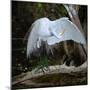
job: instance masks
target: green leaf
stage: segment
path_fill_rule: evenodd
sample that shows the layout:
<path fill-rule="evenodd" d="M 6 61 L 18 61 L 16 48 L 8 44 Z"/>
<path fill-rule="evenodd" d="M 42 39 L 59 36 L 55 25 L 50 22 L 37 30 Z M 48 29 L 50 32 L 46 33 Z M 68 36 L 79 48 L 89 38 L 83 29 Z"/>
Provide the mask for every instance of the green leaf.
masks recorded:
<path fill-rule="evenodd" d="M 40 2 L 38 5 L 38 8 L 42 8 L 42 4 Z"/>

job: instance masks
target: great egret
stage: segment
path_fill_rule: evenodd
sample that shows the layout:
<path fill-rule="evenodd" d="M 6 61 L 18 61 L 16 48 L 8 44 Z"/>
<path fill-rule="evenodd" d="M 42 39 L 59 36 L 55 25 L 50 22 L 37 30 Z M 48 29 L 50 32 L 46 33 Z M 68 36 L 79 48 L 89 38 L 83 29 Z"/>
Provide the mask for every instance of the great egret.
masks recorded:
<path fill-rule="evenodd" d="M 83 35 L 75 24 L 70 21 L 67 17 L 63 17 L 59 19 L 52 21 L 45 17 L 43 18 L 41 18 L 35 21 L 32 25 L 30 29 L 31 29 L 31 31 L 28 38 L 27 47 L 27 57 L 29 58 L 33 52 L 37 51 L 42 45 L 42 41 L 46 43 L 47 43 L 48 46 L 51 46 L 62 41 L 68 40 L 72 40 L 76 42 L 81 44 L 85 44 L 86 43 L 85 39 Z"/>
<path fill-rule="evenodd" d="M 40 48 L 41 44 L 41 41 L 46 41 L 48 45 L 53 45 L 62 41 L 68 40 L 72 40 L 78 43 L 84 44 L 86 43 L 85 39 L 83 35 L 80 31 L 76 26 L 77 25 L 73 24 L 70 20 L 67 19 L 69 18 L 64 17 L 59 19 L 58 19 L 54 21 L 51 21 L 47 18 L 41 18 L 37 20 L 32 24 L 31 29 L 32 29 L 30 34 L 28 38 L 27 49 L 27 56 L 28 58 L 31 54 L 31 53 L 35 51 L 39 48 Z"/>

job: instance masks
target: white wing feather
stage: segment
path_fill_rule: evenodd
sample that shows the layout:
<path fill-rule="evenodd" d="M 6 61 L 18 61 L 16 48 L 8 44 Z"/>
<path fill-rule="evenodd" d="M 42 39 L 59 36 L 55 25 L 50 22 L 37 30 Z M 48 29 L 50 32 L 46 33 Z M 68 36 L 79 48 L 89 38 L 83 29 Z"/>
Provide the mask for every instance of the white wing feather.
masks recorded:
<path fill-rule="evenodd" d="M 58 43 L 62 41 L 68 40 L 72 40 L 79 43 L 84 44 L 86 43 L 85 39 L 83 35 L 76 26 L 75 24 L 74 24 L 66 18 L 62 18 L 58 20 L 52 22 L 51 27 L 52 30 L 56 31 L 57 34 L 61 36 L 62 37 L 59 39 L 54 36 L 50 37 L 47 39 L 47 43 L 50 45 L 52 45 L 56 43 Z M 61 35 L 60 34 L 61 32 Z"/>
<path fill-rule="evenodd" d="M 39 23 L 35 22 L 36 23 L 33 23 L 32 29 L 28 38 L 27 49 L 27 57 L 29 57 L 32 52 L 36 50 L 38 41 L 37 41 L 39 37 L 36 30 L 39 29 Z"/>
<path fill-rule="evenodd" d="M 52 45 L 58 43 L 62 41 L 68 40 L 72 40 L 79 43 L 84 44 L 86 43 L 85 39 L 83 35 L 76 26 L 76 25 L 72 23 L 72 22 L 67 19 L 69 18 L 64 17 L 66 18 L 62 18 L 54 21 L 51 21 L 47 18 L 42 18 L 34 22 L 32 26 L 32 29 L 29 36 L 27 46 L 27 57 L 29 57 L 33 51 L 34 51 L 38 48 L 40 48 L 41 44 L 41 40 L 46 41 L 47 41 L 48 45 Z M 52 32 L 53 36 L 51 34 Z"/>
<path fill-rule="evenodd" d="M 36 48 L 40 48 L 42 39 L 44 41 L 48 40 L 47 39 L 47 36 L 51 35 L 50 34 L 50 32 L 48 28 L 49 24 L 48 25 L 49 19 L 47 18 L 42 18 L 37 20 L 32 24 L 31 28 L 32 26 L 32 29 L 29 36 L 27 46 L 27 57 L 29 57 L 33 51 L 34 52 L 36 50 L 38 49 Z"/>

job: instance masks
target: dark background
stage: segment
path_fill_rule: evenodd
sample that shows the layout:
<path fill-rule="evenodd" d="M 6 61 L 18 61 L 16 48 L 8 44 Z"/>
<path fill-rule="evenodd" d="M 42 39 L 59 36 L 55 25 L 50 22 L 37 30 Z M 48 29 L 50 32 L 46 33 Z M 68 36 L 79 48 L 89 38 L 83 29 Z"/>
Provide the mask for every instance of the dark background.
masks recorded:
<path fill-rule="evenodd" d="M 47 17 L 51 20 L 54 20 L 59 18 L 62 17 L 66 16 L 69 17 L 67 12 L 63 6 L 62 4 L 43 3 L 27 2 L 12 1 L 12 11 L 11 9 L 12 18 L 11 22 L 12 26 L 11 35 L 12 33 L 12 40 L 11 38 L 12 42 L 12 76 L 14 76 L 23 73 L 21 72 L 26 72 L 32 69 L 32 67 L 35 67 L 36 66 L 38 62 L 36 58 L 31 58 L 31 60 L 27 60 L 26 55 L 26 48 L 27 40 L 24 41 L 24 37 L 26 33 L 30 27 L 33 22 L 37 19 L 43 17 Z M 63 42 L 59 43 L 55 49 L 55 53 L 56 52 L 55 56 L 51 57 L 49 57 L 50 61 L 49 60 L 49 64 L 61 64 L 60 60 L 63 56 L 65 53 L 63 47 Z M 86 36 L 87 36 L 87 6 L 81 6 L 80 4 L 79 12 L 78 14 L 84 31 Z M 72 50 L 72 46 L 73 44 L 71 43 L 69 44 L 71 48 L 69 49 Z M 57 59 L 57 63 L 56 61 Z"/>

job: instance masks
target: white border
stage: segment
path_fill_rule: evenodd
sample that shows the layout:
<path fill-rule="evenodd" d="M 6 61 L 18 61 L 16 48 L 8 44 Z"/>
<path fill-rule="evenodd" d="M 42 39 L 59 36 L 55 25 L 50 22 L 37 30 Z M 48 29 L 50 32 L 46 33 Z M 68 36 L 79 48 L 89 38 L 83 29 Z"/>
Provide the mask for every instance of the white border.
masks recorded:
<path fill-rule="evenodd" d="M 10 37 L 11 33 L 10 33 L 11 31 L 10 26 L 11 28 L 10 23 L 11 25 L 10 20 L 11 16 L 10 15 L 10 0 L 0 0 L 0 90 L 10 90 L 10 72 L 11 68 L 10 68 L 11 52 L 11 39 Z M 89 3 L 90 0 L 38 0 L 39 1 L 42 2 L 42 1 L 45 2 L 53 2 L 68 3 L 79 4 L 88 5 L 88 21 L 89 19 L 88 23 L 90 24 L 90 3 L 89 5 L 90 1 Z M 71 90 L 77 90 L 75 89 L 82 90 L 90 90 L 90 79 L 89 77 L 88 79 L 89 85 L 87 86 L 75 86 L 61 87 L 45 88 L 38 88 L 37 90 L 41 89 L 42 90 L 57 90 L 55 89 L 59 90 L 61 89 L 64 90 L 68 89 Z M 89 57 L 90 51 L 90 47 L 89 49 L 90 43 L 90 25 L 88 25 L 88 63 L 89 61 L 88 68 L 88 76 L 90 77 L 90 70 L 89 72 L 90 68 L 90 55 Z M 31 0 L 29 0 L 27 1 L 33 1 Z M 33 0 L 34 1 L 37 1 L 37 0 Z M 26 0 L 21 0 L 24 1 Z M 33 88 L 32 90 L 34 90 Z"/>
<path fill-rule="evenodd" d="M 87 5 L 88 4 L 88 0 L 12 0 L 15 1 L 28 1 L 39 2 L 43 2 L 56 3 L 63 3 L 70 4 L 74 4 Z"/>
<path fill-rule="evenodd" d="M 10 16 L 11 18 L 10 13 L 10 1 L 8 0 L 1 0 L 0 3 L 0 90 L 9 90 L 10 86 L 10 68 L 11 70 L 10 65 L 10 47 L 11 49 L 10 44 L 10 34 L 11 36 L 10 31 Z"/>

